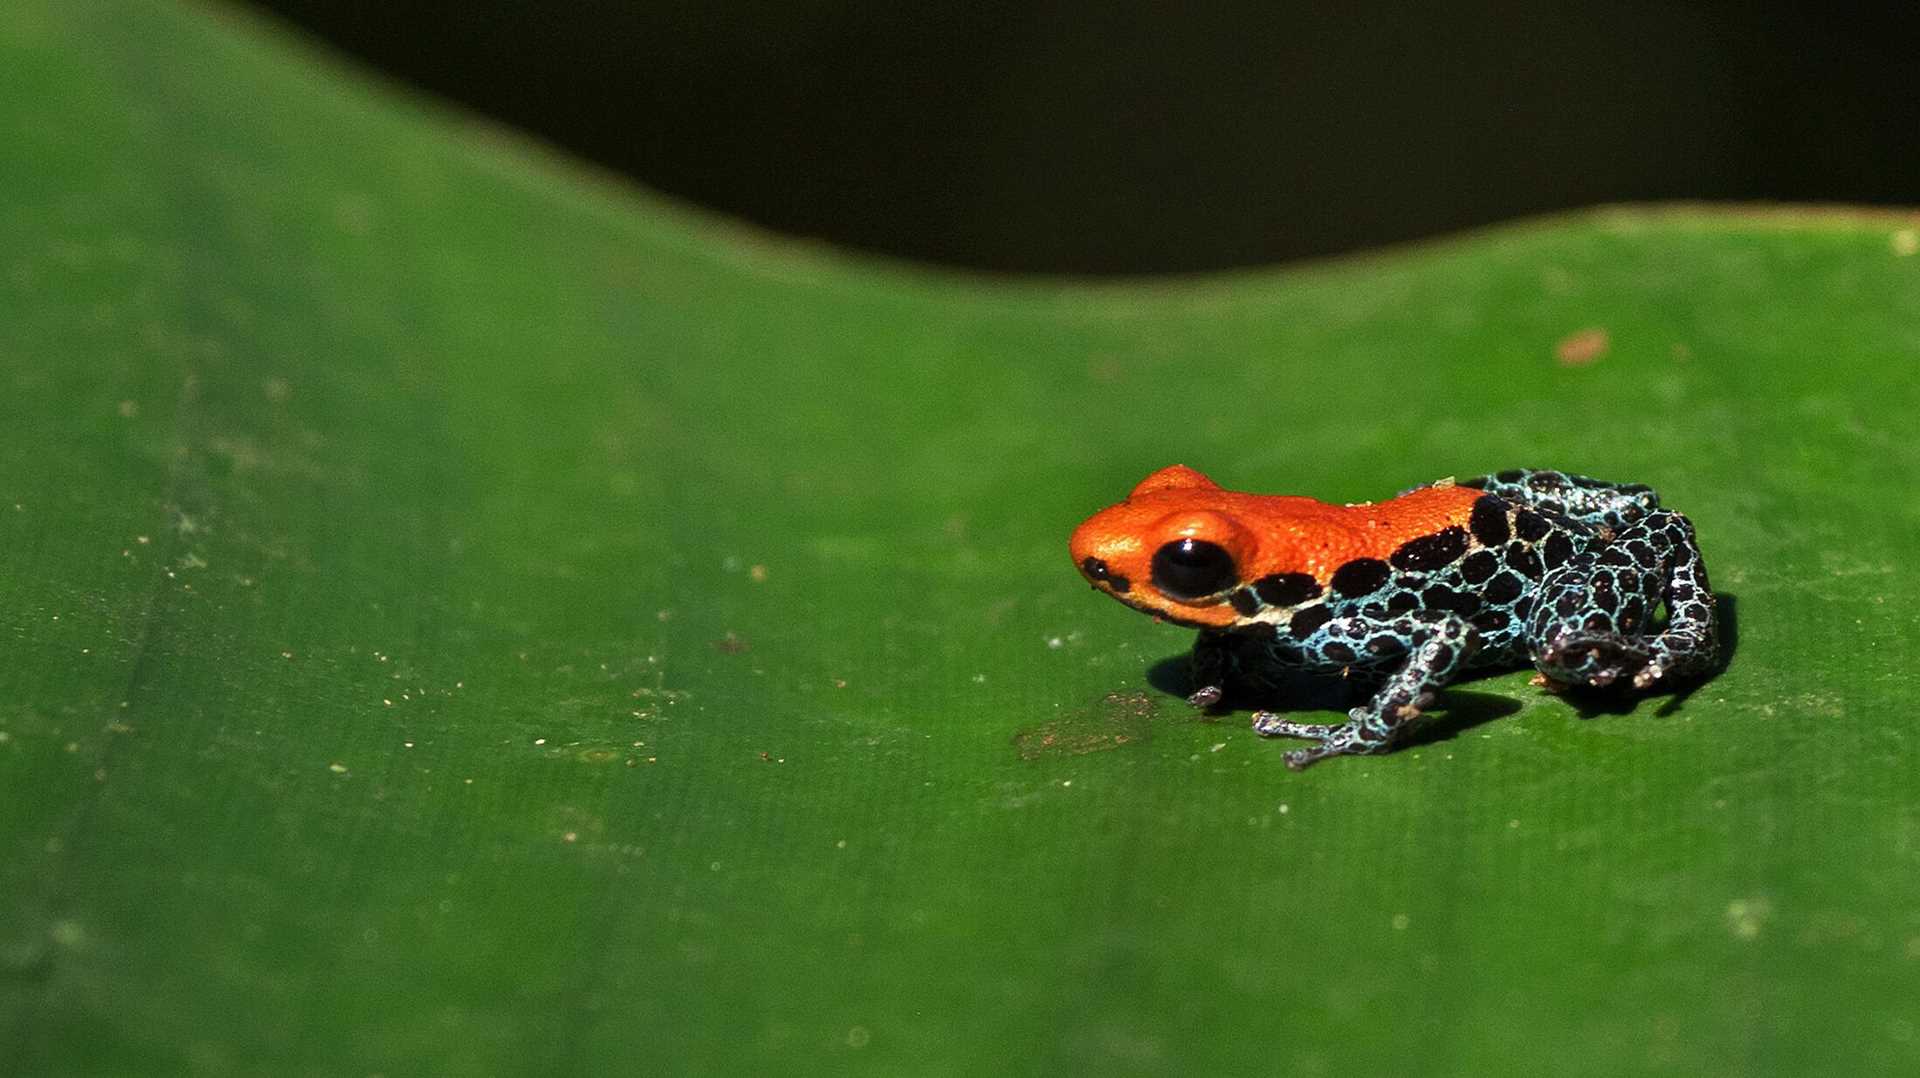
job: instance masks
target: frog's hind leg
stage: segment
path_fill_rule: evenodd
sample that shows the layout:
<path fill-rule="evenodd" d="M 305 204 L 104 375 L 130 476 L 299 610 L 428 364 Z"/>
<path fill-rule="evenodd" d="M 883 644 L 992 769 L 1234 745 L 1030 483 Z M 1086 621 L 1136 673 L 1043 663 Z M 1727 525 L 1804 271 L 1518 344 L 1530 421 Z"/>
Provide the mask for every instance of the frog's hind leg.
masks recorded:
<path fill-rule="evenodd" d="M 1619 531 L 1659 509 L 1659 496 L 1652 488 L 1639 484 L 1618 484 L 1557 471 L 1517 469 L 1460 481 L 1458 485 L 1482 490 L 1525 507 L 1568 518 L 1594 528 L 1606 528 Z"/>
<path fill-rule="evenodd" d="M 1284 758 L 1289 769 L 1300 770 L 1317 761 L 1335 755 L 1384 753 L 1393 750 L 1410 721 L 1432 702 L 1435 693 L 1451 681 L 1466 664 L 1481 643 L 1478 633 L 1466 620 L 1451 615 L 1423 625 L 1412 637 L 1412 648 L 1405 663 L 1393 672 L 1365 706 L 1352 709 L 1347 722 L 1332 726 L 1294 722 L 1269 711 L 1255 712 L 1252 726 L 1261 735 L 1295 737 L 1319 741 L 1314 747 L 1288 752 Z M 1346 619 L 1336 619 L 1304 644 L 1309 650 L 1328 639 L 1327 634 Z M 1364 624 L 1354 626 L 1352 635 L 1365 632 Z"/>
<path fill-rule="evenodd" d="M 1582 552 L 1542 581 L 1540 598 L 1529 621 L 1527 635 L 1531 658 L 1537 668 L 1554 682 L 1602 687 L 1627 679 L 1639 689 L 1709 671 L 1717 660 L 1718 646 L 1712 594 L 1692 526 L 1685 516 L 1671 511 L 1655 511 L 1621 531 L 1610 544 Z M 1668 609 L 1665 627 L 1655 626 L 1655 611 L 1663 601 Z"/>

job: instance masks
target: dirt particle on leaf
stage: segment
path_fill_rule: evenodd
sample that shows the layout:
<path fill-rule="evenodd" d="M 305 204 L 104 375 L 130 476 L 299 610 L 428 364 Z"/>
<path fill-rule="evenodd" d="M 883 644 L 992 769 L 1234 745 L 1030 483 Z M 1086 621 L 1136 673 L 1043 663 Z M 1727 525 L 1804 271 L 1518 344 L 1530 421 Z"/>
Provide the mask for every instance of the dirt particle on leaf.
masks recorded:
<path fill-rule="evenodd" d="M 1022 730 L 1014 736 L 1014 743 L 1022 759 L 1080 755 L 1110 750 L 1148 739 L 1150 723 L 1157 717 L 1157 700 L 1143 692 L 1109 692 L 1092 704 L 1081 707 L 1055 720 Z"/>
<path fill-rule="evenodd" d="M 749 650 L 750 645 L 732 631 L 728 631 L 722 638 L 711 642 L 711 646 L 724 654 L 740 654 Z"/>
<path fill-rule="evenodd" d="M 1610 349 L 1610 336 L 1605 329 L 1596 327 L 1581 330 L 1561 339 L 1555 347 L 1555 359 L 1561 365 L 1567 367 L 1579 367 L 1589 365 L 1604 357 Z"/>

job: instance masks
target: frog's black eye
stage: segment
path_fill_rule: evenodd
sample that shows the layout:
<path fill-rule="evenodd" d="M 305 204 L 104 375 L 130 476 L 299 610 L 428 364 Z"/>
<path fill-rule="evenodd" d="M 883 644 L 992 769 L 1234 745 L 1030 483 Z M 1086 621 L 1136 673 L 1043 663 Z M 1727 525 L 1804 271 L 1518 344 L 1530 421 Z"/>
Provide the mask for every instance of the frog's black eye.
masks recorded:
<path fill-rule="evenodd" d="M 1151 562 L 1151 579 L 1157 590 L 1174 599 L 1189 600 L 1214 595 L 1238 584 L 1238 574 L 1231 555 L 1219 545 L 1201 540 L 1188 538 L 1164 544 L 1154 555 Z"/>

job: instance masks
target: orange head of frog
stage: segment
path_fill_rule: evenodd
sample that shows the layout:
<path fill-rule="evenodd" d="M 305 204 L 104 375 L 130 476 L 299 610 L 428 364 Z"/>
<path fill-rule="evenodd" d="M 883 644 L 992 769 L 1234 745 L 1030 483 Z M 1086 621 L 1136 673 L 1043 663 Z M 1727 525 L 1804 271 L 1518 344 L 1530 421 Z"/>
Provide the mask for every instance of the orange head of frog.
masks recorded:
<path fill-rule="evenodd" d="M 1248 497 L 1222 490 L 1202 473 L 1177 464 L 1153 473 L 1133 489 L 1126 501 L 1095 514 L 1074 531 L 1069 547 L 1076 565 L 1094 587 L 1139 610 L 1182 624 L 1205 627 L 1229 625 L 1236 617 L 1225 597 L 1246 580 L 1241 569 L 1257 555 L 1258 535 L 1236 518 L 1237 503 Z"/>

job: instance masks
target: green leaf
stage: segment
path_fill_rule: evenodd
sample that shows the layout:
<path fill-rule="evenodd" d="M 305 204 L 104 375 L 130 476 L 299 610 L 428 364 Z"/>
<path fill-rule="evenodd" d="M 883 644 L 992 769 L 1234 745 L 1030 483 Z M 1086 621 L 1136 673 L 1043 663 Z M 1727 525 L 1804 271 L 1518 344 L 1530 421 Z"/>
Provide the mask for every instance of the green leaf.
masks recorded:
<path fill-rule="evenodd" d="M 998 282 L 842 256 L 712 221 L 380 88 L 252 21 L 193 7 L 24 2 L 0 12 L 0 1020 L 0 1056 L 21 1073 L 1354 1073 L 1901 1073 L 1920 1065 L 1920 772 L 1912 728 L 1920 279 L 1914 219 L 1835 211 L 1609 210 L 1303 269 L 1146 283 Z M 1367 500 L 1439 476 L 1534 464 L 1653 484 L 1697 522 L 1717 586 L 1737 600 L 1739 646 L 1727 673 L 1682 699 L 1586 714 L 1509 673 L 1449 693 L 1440 741 L 1293 774 L 1239 716 L 1203 722 L 1148 677 L 1188 636 L 1086 592 L 1065 557 L 1066 532 L 1153 468 L 1180 460 L 1238 487 Z"/>

